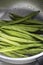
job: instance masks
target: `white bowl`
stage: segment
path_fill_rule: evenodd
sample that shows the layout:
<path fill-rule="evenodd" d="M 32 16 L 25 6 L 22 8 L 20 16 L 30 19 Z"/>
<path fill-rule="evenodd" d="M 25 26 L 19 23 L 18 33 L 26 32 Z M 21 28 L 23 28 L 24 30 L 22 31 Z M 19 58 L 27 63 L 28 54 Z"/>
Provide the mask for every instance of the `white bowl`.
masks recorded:
<path fill-rule="evenodd" d="M 1 60 L 8 63 L 15 64 L 23 64 L 30 63 L 36 61 L 36 59 L 43 55 L 43 51 L 42 53 L 29 57 L 25 58 L 12 58 L 1 55 L 0 56 L 0 60 Z"/>

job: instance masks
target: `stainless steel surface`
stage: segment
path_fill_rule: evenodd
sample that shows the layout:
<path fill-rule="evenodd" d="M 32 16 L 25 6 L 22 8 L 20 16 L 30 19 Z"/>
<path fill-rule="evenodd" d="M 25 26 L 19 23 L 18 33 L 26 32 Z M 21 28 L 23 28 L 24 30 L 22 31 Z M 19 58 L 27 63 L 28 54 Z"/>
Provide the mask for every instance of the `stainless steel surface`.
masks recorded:
<path fill-rule="evenodd" d="M 36 17 L 39 17 L 37 18 L 43 20 L 43 0 L 0 0 L 0 18 L 3 19 L 9 19 L 8 15 L 10 11 L 11 12 L 16 12 L 14 13 L 24 16 L 22 15 L 26 15 L 32 11 L 35 11 L 40 10 L 40 14 Z M 41 18 L 40 16 L 41 14 Z"/>
<path fill-rule="evenodd" d="M 8 17 L 9 20 L 9 17 L 7 15 L 9 15 L 7 14 L 9 12 L 9 8 L 11 12 L 13 10 L 16 13 L 18 14 L 20 12 L 22 14 L 24 15 L 26 13 L 27 14 L 28 11 L 26 12 L 25 10 L 27 9 L 27 10 L 35 10 L 36 11 L 36 10 L 40 10 L 40 14 L 42 16 L 41 19 L 43 19 L 43 0 L 0 0 L 0 13 L 1 13 L 1 16 L 0 17 L 2 16 L 3 19 L 3 14 L 5 19 Z M 18 12 L 18 8 L 19 8 L 19 12 Z M 21 11 L 20 9 L 22 9 Z M 22 13 L 22 12 L 24 12 Z M 6 13 L 4 14 L 4 13 Z M 5 15 L 6 14 L 6 16 Z M 14 9 L 14 10 L 13 9 Z M 7 12 L 6 12 L 7 11 Z M 23 13 L 24 13 L 24 14 Z M 40 18 L 39 18 L 40 19 Z"/>
<path fill-rule="evenodd" d="M 17 2 L 21 4 L 21 3 L 28 3 L 28 5 L 30 4 L 30 7 L 33 8 L 33 7 L 36 7 L 42 11 L 43 11 L 43 0 L 0 0 L 0 7 L 1 9 L 8 8 L 14 5 L 15 4 L 16 5 Z M 20 2 L 22 2 L 20 3 Z"/>
<path fill-rule="evenodd" d="M 42 16 L 43 18 L 43 0 L 0 0 L 0 12 L 2 17 L 4 13 L 2 12 L 5 12 L 7 10 L 12 9 L 10 10 L 15 9 L 16 13 L 17 13 L 17 9 L 16 11 L 17 8 L 21 8 L 25 10 L 25 9 L 36 10 L 40 10 L 41 12 L 40 13 L 42 17 L 41 17 L 43 20 Z M 5 17 L 7 18 L 6 15 Z M 22 13 L 21 11 L 20 13 Z M 20 11 L 20 10 L 19 9 L 19 11 Z M 26 13 L 26 12 L 25 11 L 25 13 Z M 8 19 L 9 19 L 9 18 L 8 17 Z"/>

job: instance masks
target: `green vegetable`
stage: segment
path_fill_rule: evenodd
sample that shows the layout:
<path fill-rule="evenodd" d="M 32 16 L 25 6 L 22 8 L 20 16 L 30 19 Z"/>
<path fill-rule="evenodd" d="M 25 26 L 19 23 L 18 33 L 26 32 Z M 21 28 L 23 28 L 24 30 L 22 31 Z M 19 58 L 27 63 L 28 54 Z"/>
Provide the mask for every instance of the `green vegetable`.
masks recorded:
<path fill-rule="evenodd" d="M 4 52 L 3 53 L 5 52 L 14 50 L 14 51 L 22 49 L 22 50 L 28 48 L 28 49 L 35 48 L 41 48 L 42 45 L 40 44 L 34 43 L 36 44 L 30 44 L 24 45 L 14 46 L 6 48 L 0 50 L 0 52 Z"/>
<path fill-rule="evenodd" d="M 13 13 L 10 13 L 9 17 L 13 20 L 17 20 L 23 18 L 24 18 L 24 17 L 17 15 Z M 35 11 L 29 14 L 29 18 L 27 19 L 31 19 L 38 15 L 40 11 Z"/>
<path fill-rule="evenodd" d="M 21 32 L 17 31 L 18 30 L 7 29 L 3 29 L 0 31 L 2 31 L 0 34 L 1 34 L 3 33 L 2 32 L 10 36 L 15 37 L 16 39 L 16 37 L 25 39 L 30 40 L 32 39 L 34 42 L 34 39 L 30 36 Z M 11 27 L 10 26 L 10 28 L 11 28 Z M 4 35 L 2 35 L 2 36 L 3 36 Z"/>
<path fill-rule="evenodd" d="M 43 25 L 43 21 L 42 21 L 31 19 L 32 20 L 27 20 L 21 23 L 26 24 L 34 24 L 35 26 L 35 24 L 39 25 Z"/>
<path fill-rule="evenodd" d="M 29 35 L 30 35 L 42 41 L 43 41 L 43 36 L 41 36 L 37 34 L 33 34 L 29 33 Z"/>
<path fill-rule="evenodd" d="M 40 12 L 38 11 L 34 11 L 36 12 L 33 12 L 29 15 L 28 15 L 21 19 L 14 21 L 16 20 L 12 21 L 8 21 L 4 23 L 4 25 L 8 25 L 15 24 L 25 21 L 25 20 L 33 18 L 35 16 Z M 3 23 L 2 22 L 2 24 L 3 24 Z"/>
<path fill-rule="evenodd" d="M 20 44 L 16 42 L 12 41 L 9 40 L 2 37 L 0 37 L 1 41 L 3 41 L 7 43 L 15 45 L 15 46 L 19 46 Z"/>
<path fill-rule="evenodd" d="M 7 52 L 3 53 L 3 54 L 9 57 L 16 58 L 21 58 L 28 57 L 28 56 L 15 52 Z"/>
<path fill-rule="evenodd" d="M 10 57 L 12 57 L 12 58 L 24 58 L 24 57 L 28 57 L 43 52 L 43 35 L 40 34 L 38 34 L 38 32 L 40 32 L 40 31 L 43 32 L 43 22 L 40 21 L 39 20 L 34 20 L 34 17 L 39 13 L 39 11 L 34 11 L 34 12 L 32 12 L 32 13 L 24 17 L 18 15 L 15 15 L 16 14 L 10 13 L 10 15 L 9 15 L 12 20 L 11 21 L 3 21 L 3 20 L 0 20 L 0 54 Z M 39 31 L 37 32 L 37 31 Z M 37 33 L 36 33 L 37 32 Z"/>
<path fill-rule="evenodd" d="M 12 24 L 19 23 L 24 21 L 28 19 L 30 19 L 37 15 L 40 11 L 36 11 L 38 12 L 33 12 L 29 15 L 28 15 L 25 17 L 19 20 L 15 21 L 12 21 L 14 22 L 9 24 Z"/>
<path fill-rule="evenodd" d="M 27 25 L 21 24 L 17 24 L 15 25 L 10 26 L 8 27 L 9 26 L 4 26 L 1 28 L 9 29 L 9 27 L 12 27 L 12 29 L 17 28 L 15 29 L 19 28 L 17 29 L 23 29 L 27 31 L 34 32 L 38 30 L 39 30 L 43 29 L 43 25 Z"/>
<path fill-rule="evenodd" d="M 43 52 L 43 49 L 38 48 L 34 48 L 32 49 L 27 50 L 29 49 L 18 50 L 16 52 L 23 54 L 27 55 L 25 54 L 27 54 L 31 56 L 32 55 L 34 55 L 38 53 Z"/>
<path fill-rule="evenodd" d="M 17 20 L 24 17 L 20 16 L 19 16 L 15 14 L 11 13 L 8 14 L 10 14 L 9 17 L 13 20 Z"/>

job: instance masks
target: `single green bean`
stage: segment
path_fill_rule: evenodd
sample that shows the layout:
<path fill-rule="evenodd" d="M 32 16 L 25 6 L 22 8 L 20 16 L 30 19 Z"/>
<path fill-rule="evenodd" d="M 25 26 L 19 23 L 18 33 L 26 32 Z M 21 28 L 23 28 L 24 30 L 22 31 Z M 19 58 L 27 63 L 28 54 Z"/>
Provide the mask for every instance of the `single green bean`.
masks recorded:
<path fill-rule="evenodd" d="M 17 20 L 21 18 L 25 18 L 23 17 L 12 13 L 11 12 L 9 17 L 13 20 Z M 29 14 L 29 18 L 27 19 L 30 19 L 38 15 L 40 11 L 35 11 Z"/>

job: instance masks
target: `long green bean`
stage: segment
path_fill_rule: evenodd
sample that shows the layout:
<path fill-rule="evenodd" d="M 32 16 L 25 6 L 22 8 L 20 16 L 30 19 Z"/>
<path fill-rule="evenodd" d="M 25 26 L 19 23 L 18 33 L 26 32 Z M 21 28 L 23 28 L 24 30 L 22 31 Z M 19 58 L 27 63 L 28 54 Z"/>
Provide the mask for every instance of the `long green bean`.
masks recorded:
<path fill-rule="evenodd" d="M 1 32 L 2 30 L 1 34 L 2 32 L 10 36 L 15 37 L 21 38 L 29 40 L 34 40 L 36 39 L 32 39 L 34 38 L 26 34 L 19 32 L 15 30 L 16 31 L 12 30 L 2 29 Z"/>
<path fill-rule="evenodd" d="M 31 49 L 27 50 L 28 49 L 22 50 L 21 50 L 16 51 L 22 54 L 34 55 L 38 53 L 43 52 L 43 49 L 37 48 L 36 49 L 35 48 Z"/>
<path fill-rule="evenodd" d="M 0 52 L 4 53 L 3 52 L 11 51 L 14 50 L 14 51 L 22 49 L 30 48 L 30 49 L 34 47 L 41 47 L 41 44 L 29 44 L 25 45 L 21 45 L 16 47 L 14 46 L 2 49 L 1 48 Z"/>
<path fill-rule="evenodd" d="M 13 13 L 10 13 L 9 17 L 13 20 L 17 20 L 24 17 L 17 15 Z M 33 12 L 29 14 L 29 18 L 27 19 L 30 19 L 38 15 L 40 11 L 38 11 L 34 12 L 36 11 Z"/>

